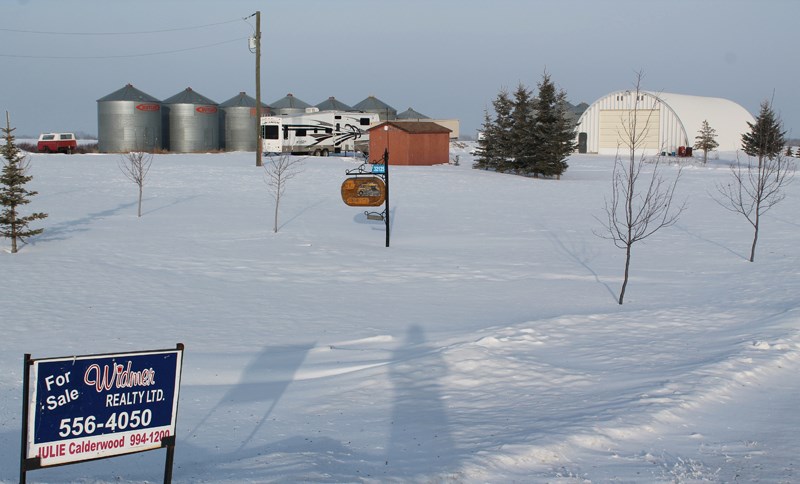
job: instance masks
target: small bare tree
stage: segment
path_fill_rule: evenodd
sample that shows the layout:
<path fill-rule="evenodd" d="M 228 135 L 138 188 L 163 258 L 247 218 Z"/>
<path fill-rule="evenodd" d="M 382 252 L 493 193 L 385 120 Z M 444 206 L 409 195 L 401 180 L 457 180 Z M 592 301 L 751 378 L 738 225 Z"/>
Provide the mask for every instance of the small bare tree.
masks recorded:
<path fill-rule="evenodd" d="M 118 163 L 119 168 L 126 177 L 137 185 L 138 189 L 138 209 L 137 213 L 138 217 L 142 217 L 142 206 L 143 188 L 152 163 L 153 155 L 154 154 L 142 151 L 135 151 L 122 156 Z"/>
<path fill-rule="evenodd" d="M 297 176 L 301 171 L 302 163 L 305 159 L 291 156 L 284 154 L 274 156 L 270 156 L 268 162 L 263 165 L 265 173 L 264 178 L 270 192 L 275 202 L 273 228 L 273 232 L 277 233 L 279 229 L 278 221 L 279 219 L 279 208 L 281 199 L 285 191 L 287 181 Z"/>
<path fill-rule="evenodd" d="M 604 206 L 606 219 L 599 221 L 604 225 L 605 231 L 596 235 L 614 242 L 615 246 L 626 251 L 624 277 L 618 300 L 619 305 L 623 304 L 625 293 L 629 278 L 632 249 L 634 244 L 650 236 L 659 230 L 674 224 L 685 207 L 685 202 L 678 206 L 673 206 L 675 190 L 681 173 L 680 168 L 674 180 L 668 181 L 661 173 L 660 158 L 656 158 L 653 163 L 645 163 L 645 150 L 651 117 L 658 115 L 657 100 L 653 99 L 650 107 L 641 105 L 649 97 L 641 92 L 642 72 L 638 72 L 636 77 L 633 107 L 627 111 L 627 119 L 622 119 L 619 144 L 612 175 L 612 191 L 611 198 L 606 200 Z M 620 155 L 619 148 L 625 148 L 628 153 L 625 159 Z M 649 175 L 643 171 L 646 164 L 651 168 Z"/>
<path fill-rule="evenodd" d="M 731 165 L 731 181 L 726 184 L 717 184 L 719 196 L 714 199 L 722 206 L 728 210 L 743 215 L 752 226 L 754 231 L 749 261 L 753 263 L 754 259 L 762 215 L 786 197 L 782 189 L 793 180 L 796 168 L 793 162 L 779 153 L 772 157 L 764 156 L 758 156 L 755 160 L 748 156 L 747 163 L 743 164 L 737 154 L 737 161 Z"/>

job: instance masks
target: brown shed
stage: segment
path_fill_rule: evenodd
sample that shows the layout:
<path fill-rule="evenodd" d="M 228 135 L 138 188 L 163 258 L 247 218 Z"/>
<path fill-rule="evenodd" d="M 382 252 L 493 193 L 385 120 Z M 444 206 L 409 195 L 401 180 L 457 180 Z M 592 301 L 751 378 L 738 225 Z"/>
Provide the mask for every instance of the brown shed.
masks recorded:
<path fill-rule="evenodd" d="M 451 130 L 433 122 L 419 121 L 388 121 L 377 125 L 369 129 L 369 151 L 371 160 L 378 160 L 388 147 L 390 165 L 426 165 L 445 164 L 449 162 L 449 138 Z"/>

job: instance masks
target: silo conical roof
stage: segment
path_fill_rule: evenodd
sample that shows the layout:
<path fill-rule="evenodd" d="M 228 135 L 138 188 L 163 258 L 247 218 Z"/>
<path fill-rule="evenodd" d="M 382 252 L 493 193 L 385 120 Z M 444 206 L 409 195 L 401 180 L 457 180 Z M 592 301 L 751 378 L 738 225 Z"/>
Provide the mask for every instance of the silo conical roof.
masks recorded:
<path fill-rule="evenodd" d="M 196 92 L 190 87 L 163 101 L 163 104 L 198 104 L 217 105 L 217 103 L 210 99 Z"/>
<path fill-rule="evenodd" d="M 220 108 L 233 107 L 249 107 L 253 108 L 256 107 L 256 100 L 244 92 L 240 92 L 239 94 L 231 98 L 224 102 L 219 105 Z M 263 109 L 269 109 L 268 105 L 262 102 L 261 105 Z"/>
<path fill-rule="evenodd" d="M 289 93 L 284 97 L 279 100 L 272 103 L 270 105 L 273 110 L 287 109 L 298 109 L 303 110 L 306 108 L 311 107 L 311 105 L 293 96 L 293 94 Z"/>
<path fill-rule="evenodd" d="M 161 102 L 156 98 L 137 89 L 130 83 L 120 89 L 97 100 L 97 102 L 120 101 L 148 102 L 157 103 Z"/>
<path fill-rule="evenodd" d="M 321 111 L 353 111 L 353 107 L 350 106 L 339 101 L 332 96 L 326 100 L 320 103 L 315 106 Z"/>
<path fill-rule="evenodd" d="M 429 117 L 418 112 L 411 108 L 408 108 L 407 110 L 401 113 L 397 114 L 397 119 L 430 119 Z"/>
<path fill-rule="evenodd" d="M 384 111 L 388 110 L 396 113 L 396 109 L 385 103 L 374 96 L 369 96 L 357 104 L 352 107 L 356 110 L 371 112 Z"/>

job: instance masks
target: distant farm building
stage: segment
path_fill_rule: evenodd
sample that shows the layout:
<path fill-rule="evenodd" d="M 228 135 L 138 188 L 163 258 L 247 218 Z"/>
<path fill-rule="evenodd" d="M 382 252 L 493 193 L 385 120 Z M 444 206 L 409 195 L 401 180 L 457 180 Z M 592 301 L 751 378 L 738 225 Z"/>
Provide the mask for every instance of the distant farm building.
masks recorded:
<path fill-rule="evenodd" d="M 150 151 L 159 150 L 163 147 L 162 130 L 162 104 L 158 99 L 135 88 L 130 83 L 122 88 L 97 100 L 98 118 L 98 149 L 102 152 L 126 152 L 144 150 Z"/>
<path fill-rule="evenodd" d="M 314 106 L 320 111 L 340 111 L 349 112 L 354 111 L 354 108 L 338 100 L 331 96 L 326 100 Z"/>
<path fill-rule="evenodd" d="M 390 165 L 432 165 L 449 163 L 449 146 L 450 130 L 434 122 L 426 121 L 387 121 L 379 124 L 369 129 L 369 147 L 370 159 L 375 160 L 379 159 L 388 148 Z"/>
<path fill-rule="evenodd" d="M 397 116 L 397 110 L 374 96 L 369 96 L 353 106 L 353 110 L 369 113 L 374 113 L 379 115 L 381 121 L 394 120 Z"/>
<path fill-rule="evenodd" d="M 219 107 L 217 103 L 193 90 L 190 86 L 186 89 L 163 101 L 164 120 L 162 124 L 169 129 L 164 129 L 164 135 L 169 151 L 179 153 L 206 152 L 220 149 Z"/>
<path fill-rule="evenodd" d="M 433 119 L 409 107 L 407 110 L 401 113 L 397 114 L 395 121 L 397 122 L 420 121 L 428 121 L 436 123 L 450 130 L 450 139 L 459 139 L 460 123 L 458 119 Z"/>
<path fill-rule="evenodd" d="M 250 151 L 255 152 L 257 145 L 256 140 L 257 126 L 259 125 L 256 107 L 256 100 L 243 92 L 219 105 L 220 111 L 220 147 L 227 151 Z M 261 115 L 266 116 L 270 114 L 270 107 L 261 102 Z"/>
<path fill-rule="evenodd" d="M 645 135 L 641 147 L 644 153 L 677 152 L 683 147 L 692 147 L 704 119 L 716 132 L 720 151 L 734 151 L 741 148 L 741 135 L 749 130 L 747 123 L 754 122 L 753 116 L 737 103 L 726 99 L 678 94 L 641 91 L 637 100 L 635 91 L 619 91 L 602 97 L 589 106 L 579 118 L 576 129 L 579 152 L 612 154 L 628 149 L 624 141 L 625 133 L 635 110 L 636 114 L 636 130 Z"/>
<path fill-rule="evenodd" d="M 311 105 L 295 97 L 293 94 L 289 93 L 284 97 L 270 104 L 272 110 L 272 114 L 276 116 L 302 114 L 306 112 L 306 108 L 312 107 Z"/>

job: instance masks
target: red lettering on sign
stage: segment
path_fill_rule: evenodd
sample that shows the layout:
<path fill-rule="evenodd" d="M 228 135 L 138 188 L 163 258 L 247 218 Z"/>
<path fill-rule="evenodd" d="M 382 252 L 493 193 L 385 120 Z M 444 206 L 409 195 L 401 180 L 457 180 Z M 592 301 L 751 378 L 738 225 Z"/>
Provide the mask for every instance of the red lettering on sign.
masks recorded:
<path fill-rule="evenodd" d="M 160 105 L 156 104 L 140 104 L 136 106 L 136 110 L 137 109 L 141 111 L 159 111 L 160 109 Z"/>
<path fill-rule="evenodd" d="M 207 114 L 212 114 L 217 112 L 217 108 L 214 106 L 200 106 L 196 108 L 196 112 Z"/>

